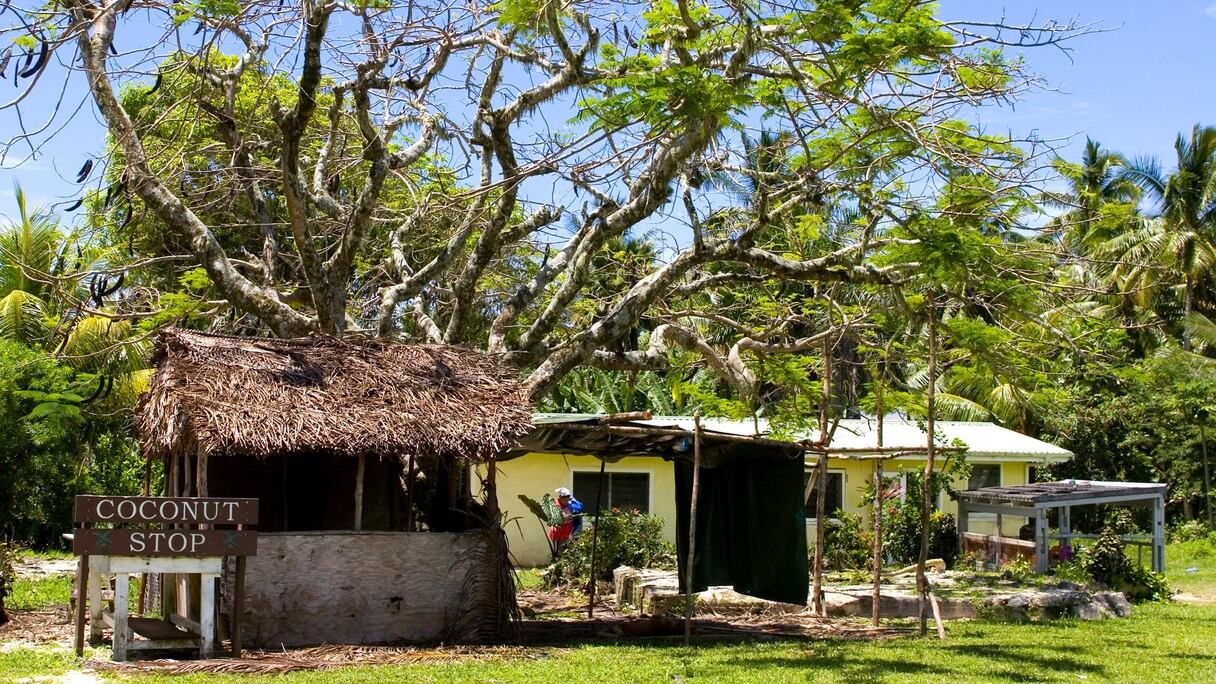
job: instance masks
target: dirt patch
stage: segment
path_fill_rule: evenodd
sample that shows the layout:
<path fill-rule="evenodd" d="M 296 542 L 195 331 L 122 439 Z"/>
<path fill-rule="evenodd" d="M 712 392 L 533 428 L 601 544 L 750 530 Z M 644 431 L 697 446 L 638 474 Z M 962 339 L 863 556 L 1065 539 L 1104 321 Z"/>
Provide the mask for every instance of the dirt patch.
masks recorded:
<path fill-rule="evenodd" d="M 1216 605 L 1216 596 L 1201 595 L 1185 592 L 1178 592 L 1172 595 L 1172 600 L 1185 604 L 1198 605 Z"/>
<path fill-rule="evenodd" d="M 258 651 L 246 652 L 241 659 L 214 659 L 185 661 L 165 659 L 125 662 L 94 661 L 88 664 L 96 670 L 121 674 L 148 673 L 171 675 L 203 673 L 214 674 L 277 674 L 305 670 L 326 670 L 358 666 L 431 663 L 502 659 L 539 659 L 553 654 L 554 650 L 541 650 L 517 646 L 417 648 L 413 647 L 328 645 L 310 648 L 273 651 Z"/>
<path fill-rule="evenodd" d="M 21 678 L 14 681 L 20 684 L 50 683 L 59 684 L 91 684 L 102 681 L 94 673 L 85 671 L 72 670 L 62 675 L 50 675 Z"/>
<path fill-rule="evenodd" d="M 748 641 L 765 640 L 882 639 L 908 635 L 910 631 L 905 628 L 873 628 L 860 622 L 822 617 L 807 612 L 797 614 L 742 616 L 700 615 L 692 620 L 692 636 L 699 640 L 725 640 L 736 639 Z M 615 641 L 639 639 L 684 639 L 683 620 L 648 616 L 598 615 L 595 619 L 577 618 L 558 618 L 525 621 L 522 626 L 522 640 L 529 645 L 556 644 L 604 640 Z"/>
<path fill-rule="evenodd" d="M 26 556 L 18 559 L 14 564 L 14 569 L 18 579 L 36 580 L 55 575 L 73 574 L 77 571 L 78 560 L 74 558 L 43 558 L 31 556 Z"/>
<path fill-rule="evenodd" d="M 683 619 L 658 616 L 640 615 L 634 610 L 623 612 L 611 601 L 611 588 L 598 595 L 593 618 L 587 618 L 587 597 L 561 590 L 538 589 L 520 590 L 517 598 L 525 619 L 521 625 L 521 638 L 524 644 L 566 644 L 591 640 L 611 640 L 684 638 Z M 775 639 L 867 639 L 888 638 L 907 634 L 906 630 L 895 628 L 875 628 L 855 620 L 816 616 L 808 610 L 769 610 L 763 605 L 750 605 L 740 610 L 729 610 L 699 602 L 693 622 L 693 634 L 699 639 L 736 639 L 752 640 Z"/>
<path fill-rule="evenodd" d="M 54 609 L 38 610 L 28 610 L 8 609 L 10 623 L 0 627 L 0 649 L 17 648 L 33 644 L 50 643 L 69 647 L 74 641 L 74 627 L 68 616 L 67 606 Z"/>
<path fill-rule="evenodd" d="M 571 613 L 586 614 L 588 607 L 588 598 L 581 595 L 568 593 L 561 590 L 528 589 L 517 592 L 517 602 L 526 619 L 543 618 L 551 616 L 567 616 Z M 598 594 L 595 609 L 595 615 L 620 615 L 617 608 L 604 600 L 609 592 Z"/>

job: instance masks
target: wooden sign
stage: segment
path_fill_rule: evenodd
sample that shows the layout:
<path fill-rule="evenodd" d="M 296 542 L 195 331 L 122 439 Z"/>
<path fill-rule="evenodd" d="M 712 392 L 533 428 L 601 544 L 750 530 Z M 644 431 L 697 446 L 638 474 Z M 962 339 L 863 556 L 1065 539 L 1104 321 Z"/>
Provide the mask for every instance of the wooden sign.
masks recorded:
<path fill-rule="evenodd" d="M 256 524 L 258 519 L 258 500 L 253 498 L 165 497 L 139 497 L 80 495 L 75 498 L 75 522 L 125 524 L 168 523 L 222 525 Z"/>
<path fill-rule="evenodd" d="M 104 529 L 89 528 L 74 530 L 73 552 L 78 555 L 141 556 L 256 556 L 257 533 L 252 531 L 228 530 L 169 529 L 142 530 L 138 529 Z"/>
<path fill-rule="evenodd" d="M 213 528 L 256 524 L 258 519 L 258 500 L 250 498 L 170 497 L 138 497 L 82 495 L 75 498 L 75 521 L 86 525 L 74 530 L 73 551 L 77 554 L 148 557 L 169 556 L 243 556 L 256 555 L 256 531 Z M 88 527 L 88 524 L 108 524 L 114 527 L 108 529 Z M 161 529 L 166 525 L 173 525 L 174 529 Z M 208 529 L 195 528 L 206 525 Z"/>

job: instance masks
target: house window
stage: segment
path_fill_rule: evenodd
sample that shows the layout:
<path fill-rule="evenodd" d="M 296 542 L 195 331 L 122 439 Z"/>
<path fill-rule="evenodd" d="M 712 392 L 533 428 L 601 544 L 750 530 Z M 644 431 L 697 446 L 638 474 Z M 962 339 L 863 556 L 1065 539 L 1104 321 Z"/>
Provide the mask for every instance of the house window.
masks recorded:
<path fill-rule="evenodd" d="M 827 484 L 825 503 L 825 510 L 829 516 L 844 508 L 844 472 L 828 471 L 826 480 Z M 819 483 L 813 488 L 805 503 L 806 519 L 814 519 L 816 512 Z M 804 471 L 804 489 L 811 476 L 811 471 Z"/>
<path fill-rule="evenodd" d="M 1001 483 L 1001 466 L 998 464 L 974 464 L 972 468 L 968 481 L 967 489 L 971 490 L 989 487 L 999 486 Z"/>
<path fill-rule="evenodd" d="M 649 513 L 651 478 L 650 473 L 605 472 L 603 481 L 604 509 L 636 510 L 642 513 Z M 597 509 L 597 495 L 600 475 L 598 471 L 578 471 L 573 473 L 572 493 L 584 506 L 585 515 L 593 515 Z"/>

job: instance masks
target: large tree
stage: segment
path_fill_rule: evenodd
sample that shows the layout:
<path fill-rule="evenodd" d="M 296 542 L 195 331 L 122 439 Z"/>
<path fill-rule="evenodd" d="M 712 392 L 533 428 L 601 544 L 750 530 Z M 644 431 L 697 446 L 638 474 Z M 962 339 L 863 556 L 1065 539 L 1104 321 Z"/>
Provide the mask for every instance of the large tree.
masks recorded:
<path fill-rule="evenodd" d="M 202 267 L 216 300 L 279 336 L 362 330 L 481 347 L 525 369 L 533 397 L 542 397 L 579 365 L 632 369 L 663 369 L 674 346 L 698 353 L 744 397 L 758 392 L 755 360 L 815 348 L 864 322 L 865 310 L 808 317 L 797 298 L 773 297 L 767 325 L 722 323 L 726 338 L 714 340 L 672 315 L 677 298 L 748 284 L 803 283 L 822 301 L 835 285 L 897 284 L 918 268 L 916 261 L 873 260 L 891 246 L 920 240 L 887 233 L 913 222 L 944 184 L 960 196 L 1003 196 L 1025 183 L 1024 154 L 963 122 L 976 105 L 1010 99 L 1032 82 L 1019 57 L 1006 57 L 1005 49 L 1055 43 L 1079 31 L 1075 25 L 1012 26 L 941 20 L 920 0 L 829 0 L 808 4 L 670 1 L 624 3 L 505 0 L 492 4 L 273 1 L 69 0 L 14 8 L 22 21 L 13 31 L 21 90 L 53 98 L 59 77 L 71 95 L 79 73 L 110 137 L 103 189 L 89 196 L 98 221 L 116 232 L 137 216 L 164 231 L 163 253 L 135 255 Z M 677 236 L 644 270 L 607 289 L 595 270 L 628 235 L 661 227 Z M 779 173 L 748 162 L 740 132 L 764 123 L 784 164 Z M 812 229 L 806 212 L 836 216 L 822 207 L 844 207 L 860 218 L 824 232 L 831 239 L 789 240 L 789 228 Z M 765 192 L 744 202 L 704 181 L 725 176 Z M 29 142 L 40 134 L 21 132 L 8 145 Z"/>

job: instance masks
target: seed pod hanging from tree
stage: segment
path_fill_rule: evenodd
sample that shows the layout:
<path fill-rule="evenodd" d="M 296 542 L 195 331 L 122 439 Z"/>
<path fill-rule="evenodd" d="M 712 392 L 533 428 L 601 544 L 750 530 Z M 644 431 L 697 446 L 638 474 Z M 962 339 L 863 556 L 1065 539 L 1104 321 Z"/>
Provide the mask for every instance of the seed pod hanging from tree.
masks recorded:
<path fill-rule="evenodd" d="M 33 64 L 25 68 L 20 74 L 20 78 L 28 78 L 37 74 L 40 70 L 44 68 L 48 60 L 50 52 L 49 43 L 46 41 L 41 41 L 40 48 L 37 59 Z"/>

